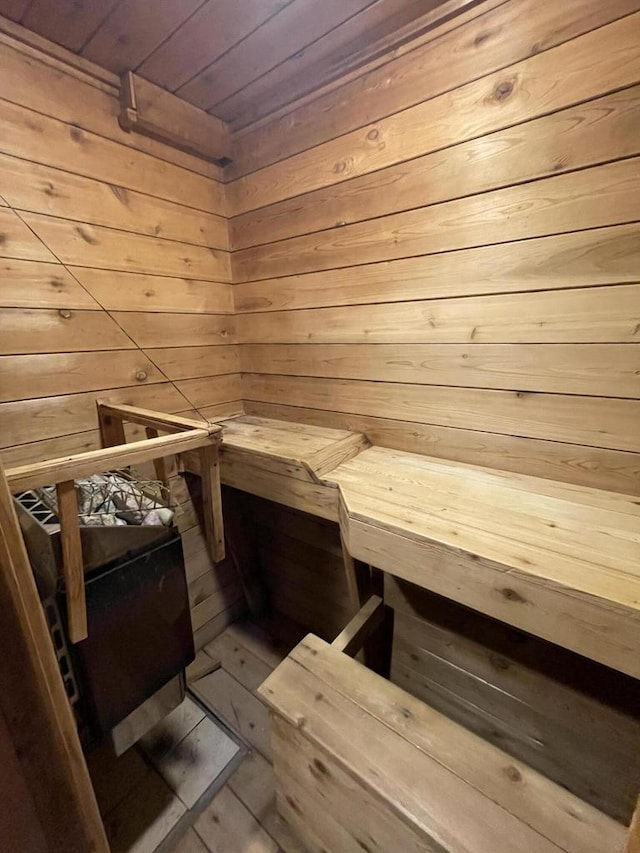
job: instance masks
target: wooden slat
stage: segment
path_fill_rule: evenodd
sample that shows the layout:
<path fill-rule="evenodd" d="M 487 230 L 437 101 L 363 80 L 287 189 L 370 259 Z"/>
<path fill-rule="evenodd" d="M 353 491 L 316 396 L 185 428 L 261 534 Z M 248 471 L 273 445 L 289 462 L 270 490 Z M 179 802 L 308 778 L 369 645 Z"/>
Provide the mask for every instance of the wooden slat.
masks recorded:
<path fill-rule="evenodd" d="M 337 343 L 493 343 L 546 343 L 631 343 L 639 341 L 640 284 L 597 288 L 575 289 L 386 304 L 295 311 L 239 316 L 237 322 L 240 339 L 247 343 L 315 343 L 323 345 Z"/>
<path fill-rule="evenodd" d="M 233 314 L 233 294 L 231 285 L 209 281 L 200 281 L 190 278 L 171 278 L 167 276 L 94 269 L 87 267 L 73 267 L 73 274 L 106 311 L 143 311 L 164 313 Z"/>
<path fill-rule="evenodd" d="M 86 477 L 93 473 L 107 471 L 117 467 L 122 467 L 152 460 L 157 457 L 173 455 L 201 447 L 209 441 L 209 433 L 203 429 L 195 429 L 181 433 L 107 448 L 6 470 L 6 476 L 11 487 L 15 492 L 41 487 L 48 484 Z"/>
<path fill-rule="evenodd" d="M 142 192 L 212 213 L 224 213 L 223 191 L 217 182 L 122 144 L 90 130 L 83 129 L 79 104 L 92 104 L 95 100 L 94 89 L 84 87 L 78 92 L 63 95 L 73 99 L 74 108 L 71 116 L 58 119 L 21 105 L 0 100 L 0 118 L 4 127 L 0 147 L 3 153 L 61 169 L 111 184 Z M 7 61 L 11 53 L 3 48 L 0 51 L 0 72 L 5 73 L 10 70 L 10 79 L 20 81 L 24 73 L 23 65 L 18 63 L 15 69 L 7 69 Z M 30 104 L 29 92 L 34 83 L 30 83 L 27 92 L 17 91 L 14 96 L 17 102 Z M 42 80 L 37 82 L 49 93 L 52 85 L 50 73 L 43 73 Z M 115 115 L 106 117 L 117 127 Z M 132 136 L 120 131 L 123 137 L 128 139 Z M 142 138 L 136 135 L 136 142 Z"/>
<path fill-rule="evenodd" d="M 4 655 L 0 676 L 0 704 L 49 849 L 67 850 L 80 853 L 90 849 L 98 853 L 106 853 L 109 849 L 70 708 L 38 595 L 4 472 L 0 466 L 0 598 L 2 608 L 4 634 L 11 643 L 11 653 Z"/>
<path fill-rule="evenodd" d="M 233 293 L 231 284 L 187 278 L 172 278 L 167 276 L 109 270 L 93 269 L 89 267 L 73 267 L 73 275 L 107 311 L 136 311 L 152 313 L 195 314 L 233 314 Z"/>
<path fill-rule="evenodd" d="M 243 372 L 356 379 L 499 389 L 640 398 L 640 348 L 623 344 L 495 344 L 358 344 L 309 344 L 289 345 L 247 344 L 240 348 Z"/>
<path fill-rule="evenodd" d="M 72 644 L 87 639 L 88 634 L 86 605 L 84 583 L 84 565 L 80 535 L 77 498 L 73 479 L 57 482 L 56 487 L 62 556 L 62 571 L 65 584 L 69 638 Z M 10 486 L 16 488 L 10 470 L 7 475 Z"/>
<path fill-rule="evenodd" d="M 373 595 L 331 644 L 336 650 L 350 656 L 354 656 L 368 636 L 380 625 L 384 614 L 384 607 L 381 597 Z"/>
<path fill-rule="evenodd" d="M 0 351 L 4 354 L 68 352 L 93 350 L 122 349 L 129 349 L 135 346 L 113 319 L 106 312 L 62 309 L 44 309 L 4 308 L 0 310 L 2 325 L 2 336 Z"/>
<path fill-rule="evenodd" d="M 56 5 L 56 15 L 52 16 L 50 4 L 45 0 L 35 0 L 30 5 L 22 21 L 26 27 L 40 33 L 48 38 L 73 50 L 79 50 L 108 15 L 110 11 L 116 4 L 118 0 L 85 0 L 80 8 L 71 0 L 60 0 Z"/>
<path fill-rule="evenodd" d="M 480 136 L 541 114 L 570 106 L 593 96 L 594 79 L 598 80 L 598 90 L 602 93 L 637 83 L 640 72 L 640 65 L 635 48 L 640 28 L 640 14 L 609 25 L 568 43 L 422 104 L 276 164 L 230 184 L 232 211 L 239 213 L 358 176 L 464 140 Z M 462 119 L 467 113 L 473 113 L 473 122 Z"/>
<path fill-rule="evenodd" d="M 59 264 L 20 260 L 1 260 L 0 265 L 0 305 L 7 307 L 80 309 L 100 309 L 98 303 L 79 284 L 67 269 Z"/>
<path fill-rule="evenodd" d="M 215 375 L 207 377 L 185 380 L 179 380 L 174 383 L 178 389 L 194 408 L 199 409 L 221 403 L 225 403 L 241 399 L 242 393 L 240 374 Z"/>
<path fill-rule="evenodd" d="M 115 311 L 112 316 L 120 327 L 128 334 L 138 347 L 143 348 L 163 347 L 169 344 L 177 346 L 204 346 L 235 343 L 235 321 L 231 315 L 203 314 L 167 314 L 144 312 L 127 312 Z"/>
<path fill-rule="evenodd" d="M 258 78 L 217 107 L 236 128 L 248 125 L 265 116 L 270 116 L 284 105 L 296 101 L 309 93 L 314 93 L 329 82 L 353 73 L 355 68 L 364 64 L 369 57 L 391 52 L 397 45 L 416 36 L 425 29 L 437 26 L 440 17 L 460 15 L 466 7 L 475 5 L 474 0 L 453 0 L 447 3 L 435 0 L 426 3 L 421 0 L 384 0 L 384 2 L 372 3 L 337 26 L 324 36 L 290 56 L 286 60 Z"/>
<path fill-rule="evenodd" d="M 292 0 L 287 3 L 270 4 L 272 12 L 280 11 L 251 32 L 238 44 L 229 48 L 213 62 L 209 61 L 203 71 L 178 88 L 176 93 L 187 100 L 205 109 L 216 107 L 212 111 L 225 118 L 224 100 L 296 52 L 296 46 L 303 47 L 326 34 L 339 24 L 370 4 L 371 0 L 352 0 L 348 7 L 336 0 L 324 0 L 321 8 L 311 8 L 302 0 Z"/>
<path fill-rule="evenodd" d="M 544 51 L 638 10 L 638 0 L 615 0 L 605 5 L 594 0 L 582 3 L 578 9 L 528 0 L 511 0 L 442 35 L 439 29 L 434 31 L 432 38 L 394 61 L 389 62 L 298 108 L 285 117 L 277 116 L 271 121 L 238 136 L 231 174 L 242 175 L 320 144 L 327 140 L 400 111 L 527 58 L 531 55 L 532 44 Z M 526 30 L 521 29 L 520 22 L 526 19 L 528 23 Z M 284 122 L 287 133 L 281 133 Z"/>
<path fill-rule="evenodd" d="M 221 212 L 224 190 L 219 182 L 223 177 L 219 167 L 156 141 L 128 134 L 119 127 L 117 120 L 119 110 L 117 77 L 19 26 L 8 27 L 5 20 L 0 25 L 0 69 L 6 86 L 3 90 L 3 98 L 27 109 L 74 127 L 75 142 L 83 143 L 74 147 L 79 162 L 85 159 L 81 153 L 90 157 L 100 150 L 115 152 L 119 150 L 111 144 L 103 149 L 102 138 L 125 146 L 134 163 L 149 162 L 148 154 L 157 162 L 158 180 L 156 191 L 151 188 L 151 195 L 157 195 L 168 175 L 180 175 L 198 199 L 207 186 L 214 206 L 196 205 L 213 212 Z M 28 144 L 36 145 L 37 150 L 47 151 L 41 140 L 29 139 L 28 128 L 41 126 L 32 115 L 23 126 L 23 151 L 16 151 L 17 156 L 27 156 Z M 105 161 L 93 155 L 96 168 L 109 169 L 119 165 Z M 66 134 L 55 132 L 56 124 L 47 123 L 53 139 L 64 140 Z M 64 145 L 49 152 L 64 156 Z M 8 141 L 9 128 L 9 124 L 4 129 L 3 144 Z M 90 140 L 92 151 L 82 151 Z M 7 106 L 2 101 L 1 110 Z"/>
<path fill-rule="evenodd" d="M 454 388 L 360 381 L 247 375 L 243 377 L 244 397 L 250 400 L 278 403 L 285 399 L 291 405 L 321 409 L 331 407 L 347 413 L 421 422 L 464 429 L 470 426 L 478 430 L 635 452 L 639 451 L 637 420 L 640 415 L 640 401 L 511 391 Z"/>
<path fill-rule="evenodd" d="M 164 275 L 185 276 L 214 281 L 230 281 L 230 261 L 226 252 L 118 230 L 39 214 L 22 213 L 25 222 L 64 264 Z"/>
<path fill-rule="evenodd" d="M 215 162 L 230 160 L 232 153 L 231 136 L 228 126 L 219 119 L 193 106 L 157 85 L 130 71 L 125 71 L 121 78 L 120 98 L 121 104 L 120 125 L 126 130 L 136 132 Z"/>
<path fill-rule="evenodd" d="M 155 4 L 151 16 L 147 0 L 122 0 L 83 47 L 82 54 L 103 67 L 109 69 L 119 75 L 128 69 L 135 68 L 149 56 L 171 34 L 198 9 L 203 0 L 183 0 L 179 5 L 170 0 Z"/>
<path fill-rule="evenodd" d="M 48 249 L 19 217 L 14 211 L 7 209 L 0 209 L 0 257 L 39 261 L 55 262 L 57 260 Z"/>
<path fill-rule="evenodd" d="M 106 417 L 114 418 L 123 421 L 157 429 L 162 432 L 177 433 L 187 430 L 195 430 L 206 429 L 210 435 L 217 435 L 221 432 L 220 428 L 214 425 L 206 425 L 197 420 L 174 414 L 157 412 L 152 410 L 126 404 L 114 404 L 100 400 L 98 404 L 98 413 L 101 420 Z"/>
<path fill-rule="evenodd" d="M 406 300 L 534 290 L 551 290 L 569 287 L 583 287 L 624 282 L 637 282 L 640 259 L 640 226 L 631 224 L 524 240 L 520 242 L 501 244 L 336 270 L 323 271 L 233 286 L 238 313 L 402 301 Z M 452 265 L 455 269 L 455 277 L 450 274 Z"/>
<path fill-rule="evenodd" d="M 286 4 L 287 0 L 259 0 L 241 14 L 237 4 L 230 2 L 220 3 L 209 0 L 181 27 L 162 45 L 149 56 L 139 69 L 142 76 L 173 91 L 187 81 L 256 28 Z"/>
<path fill-rule="evenodd" d="M 51 214 L 65 218 L 192 244 L 226 250 L 228 246 L 227 223 L 222 217 L 112 184 L 100 182 L 86 177 L 6 155 L 0 155 L 0 184 L 11 207 L 29 212 Z"/>
<path fill-rule="evenodd" d="M 106 351 L 57 354 L 51 353 L 36 355 L 0 356 L 0 402 L 100 390 L 105 382 L 104 367 L 108 364 L 108 380 L 112 387 L 149 384 L 163 381 L 167 378 L 150 359 L 138 351 L 127 350 Z"/>
<path fill-rule="evenodd" d="M 240 372 L 240 366 L 238 348 L 234 345 L 227 346 L 194 346 L 153 349 L 149 351 L 149 356 L 166 377 L 171 380 L 180 380 L 209 377 Z"/>
<path fill-rule="evenodd" d="M 152 385 L 119 389 L 102 389 L 99 393 L 91 392 L 0 404 L 0 444 L 4 447 L 38 441 L 95 429 L 96 423 L 95 402 L 97 398 L 111 402 L 145 406 L 162 411 L 183 411 L 189 407 L 187 402 L 171 383 L 158 383 Z"/>
<path fill-rule="evenodd" d="M 535 120 L 360 177 L 334 187 L 323 189 L 239 216 L 232 220 L 232 240 L 235 250 L 334 227 L 338 221 L 343 225 L 422 206 L 428 201 L 430 205 L 445 201 L 638 154 L 640 144 L 634 130 L 640 123 L 640 87 L 636 86 Z M 551 149 L 547 143 L 550 138 L 561 140 Z"/>
<path fill-rule="evenodd" d="M 274 244 L 238 251 L 234 256 L 234 275 L 241 281 L 287 275 L 478 246 L 634 221 L 640 218 L 640 160 L 635 158 L 453 201 L 351 225 L 314 235 L 297 237 Z M 596 195 L 599 201 L 598 205 L 589 204 Z"/>

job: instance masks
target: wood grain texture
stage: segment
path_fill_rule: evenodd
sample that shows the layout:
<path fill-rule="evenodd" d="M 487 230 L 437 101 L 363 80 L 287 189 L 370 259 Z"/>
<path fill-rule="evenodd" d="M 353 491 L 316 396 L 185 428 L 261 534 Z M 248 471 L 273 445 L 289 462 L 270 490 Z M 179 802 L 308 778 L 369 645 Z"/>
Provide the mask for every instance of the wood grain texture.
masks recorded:
<path fill-rule="evenodd" d="M 92 224 L 109 226 L 128 231 L 214 248 L 228 249 L 228 237 L 226 221 L 221 217 L 113 185 L 6 155 L 0 155 L 0 185 L 4 190 L 8 203 L 12 208 L 35 213 L 52 213 L 63 218 L 84 221 Z"/>
<path fill-rule="evenodd" d="M 234 270 L 238 281 L 246 281 L 447 251 L 618 224 L 640 219 L 640 161 L 636 158 L 528 183 L 347 226 L 240 251 L 234 254 Z M 589 203 L 597 196 L 598 204 Z"/>
<path fill-rule="evenodd" d="M 343 181 L 467 139 L 476 138 L 543 113 L 567 107 L 594 96 L 595 79 L 600 93 L 636 83 L 640 70 L 634 46 L 640 29 L 640 16 L 636 15 L 601 28 L 578 39 L 464 86 L 359 130 L 301 153 L 232 183 L 230 195 L 233 213 L 237 214 L 299 194 Z M 461 119 L 465 114 L 474 116 L 472 120 Z"/>
<path fill-rule="evenodd" d="M 528 0 L 512 0 L 496 9 L 491 9 L 458 27 L 451 30 L 436 28 L 425 42 L 405 54 L 347 82 L 342 86 L 241 134 L 237 139 L 234 164 L 230 170 L 236 177 L 259 169 L 387 116 L 394 114 L 549 49 L 638 10 L 638 0 L 618 0 L 604 5 L 593 0 L 581 4 L 579 9 Z M 519 25 L 525 18 L 528 23 L 526 30 Z"/>
<path fill-rule="evenodd" d="M 246 374 L 243 378 L 244 398 L 254 401 L 276 403 L 286 400 L 288 404 L 306 408 L 326 409 L 332 408 L 341 412 L 460 428 L 472 428 L 476 430 L 636 452 L 640 451 L 637 419 L 640 415 L 640 401 L 611 398 L 583 397 L 568 395 L 404 384 L 355 380 L 340 380 Z"/>
<path fill-rule="evenodd" d="M 2 308 L 0 314 L 2 331 L 1 354 L 17 354 L 101 350 L 133 348 L 135 346 L 130 339 L 106 312 L 62 309 L 40 309 Z"/>
<path fill-rule="evenodd" d="M 545 237 L 367 265 L 358 265 L 343 269 L 323 271 L 235 285 L 234 290 L 236 309 L 239 313 L 404 301 L 443 297 L 594 286 L 638 281 L 638 265 L 640 261 L 640 226 L 632 224 Z"/>
<path fill-rule="evenodd" d="M 162 275 L 184 276 L 213 281 L 230 281 L 230 267 L 228 253 L 200 246 L 188 245 L 155 237 L 140 235 L 121 230 L 32 213 L 22 213 L 25 222 L 65 265 L 88 266 L 106 269 Z"/>
<path fill-rule="evenodd" d="M 232 286 L 228 284 L 187 278 L 179 278 L 119 271 L 94 269 L 90 267 L 73 267 L 73 275 L 102 308 L 107 310 L 120 311 L 138 311 L 152 313 L 172 313 L 233 314 L 233 299 Z"/>
<path fill-rule="evenodd" d="M 0 304 L 6 307 L 37 308 L 92 309 L 98 310 L 100 306 L 83 288 L 74 276 L 63 265 L 55 263 L 5 259 L 0 261 Z"/>
<path fill-rule="evenodd" d="M 383 375 L 387 381 L 499 389 L 518 388 L 525 391 L 578 394 L 593 396 L 640 397 L 640 347 L 608 344 L 496 344 L 397 344 L 245 344 L 240 349 L 243 373 L 254 373 L 375 380 Z"/>
<path fill-rule="evenodd" d="M 6 85 L 2 95 L 7 100 L 74 127 L 119 143 L 132 151 L 144 152 L 159 160 L 159 169 L 164 170 L 163 164 L 183 167 L 176 170 L 188 181 L 191 173 L 213 179 L 215 183 L 214 196 L 221 202 L 223 193 L 217 182 L 223 179 L 219 167 L 151 139 L 135 138 L 120 128 L 117 119 L 120 110 L 116 77 L 90 62 L 88 71 L 77 68 L 88 60 L 81 60 L 54 44 L 22 28 L 8 28 L 5 21 L 1 29 L 8 34 L 1 36 L 0 66 Z M 98 140 L 90 135 L 94 142 L 98 146 Z M 133 153 L 134 160 L 140 159 Z"/>
<path fill-rule="evenodd" d="M 371 218 L 475 194 L 521 182 L 553 175 L 639 153 L 640 149 L 635 131 L 640 124 L 640 87 L 632 87 L 607 96 L 448 148 L 324 189 L 290 199 L 235 217 L 232 221 L 232 242 L 235 249 L 247 248 L 255 240 L 267 243 Z"/>

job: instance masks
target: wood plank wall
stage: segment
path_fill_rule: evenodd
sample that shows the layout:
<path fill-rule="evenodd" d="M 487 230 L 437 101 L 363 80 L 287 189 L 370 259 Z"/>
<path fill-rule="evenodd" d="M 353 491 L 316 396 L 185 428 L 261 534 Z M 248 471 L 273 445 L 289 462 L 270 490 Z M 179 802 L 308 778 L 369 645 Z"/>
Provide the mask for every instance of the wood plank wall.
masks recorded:
<path fill-rule="evenodd" d="M 92 449 L 98 445 L 96 398 L 206 418 L 241 410 L 241 390 L 235 332 L 224 185 L 218 168 L 146 138 L 121 131 L 117 122 L 118 105 L 114 90 L 61 62 L 4 36 L 0 37 L 0 325 L 0 456 L 6 466 Z M 196 641 L 205 643 L 241 606 L 242 591 L 228 563 L 216 569 L 208 558 L 190 503 L 182 527 Z"/>
<path fill-rule="evenodd" d="M 372 71 L 239 135 L 229 190 L 235 295 L 245 406 L 247 412 L 363 431 L 377 444 L 630 493 L 640 492 L 640 349 L 640 0 L 586 0 L 578 4 L 536 0 L 507 0 L 453 27 L 432 33 L 429 41 Z"/>

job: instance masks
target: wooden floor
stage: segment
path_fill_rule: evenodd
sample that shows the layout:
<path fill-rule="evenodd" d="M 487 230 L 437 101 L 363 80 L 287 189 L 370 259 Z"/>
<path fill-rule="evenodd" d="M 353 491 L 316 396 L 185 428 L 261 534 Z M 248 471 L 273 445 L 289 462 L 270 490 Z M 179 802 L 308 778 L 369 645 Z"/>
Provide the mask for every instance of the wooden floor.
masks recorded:
<path fill-rule="evenodd" d="M 186 809 L 169 790 L 161 776 L 150 767 L 136 747 L 119 759 L 114 761 L 104 749 L 90 757 L 90 768 L 113 853 L 243 853 L 305 853 L 286 823 L 277 815 L 271 754 L 269 716 L 266 708 L 257 695 L 257 688 L 302 636 L 302 632 L 279 617 L 276 624 L 235 623 L 198 654 L 188 673 L 190 687 L 197 697 L 225 722 L 247 744 L 247 753 L 222 788 L 215 793 L 216 785 L 204 792 L 192 808 Z"/>

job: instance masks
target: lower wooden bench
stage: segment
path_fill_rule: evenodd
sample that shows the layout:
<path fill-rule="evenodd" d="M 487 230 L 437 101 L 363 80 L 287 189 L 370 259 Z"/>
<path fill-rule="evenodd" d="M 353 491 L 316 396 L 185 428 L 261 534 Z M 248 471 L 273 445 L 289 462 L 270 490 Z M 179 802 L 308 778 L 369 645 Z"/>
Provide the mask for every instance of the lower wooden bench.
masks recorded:
<path fill-rule="evenodd" d="M 425 853 L 621 853 L 625 843 L 625 828 L 530 768 L 465 729 L 347 656 L 346 651 L 353 653 L 366 629 L 366 619 L 357 617 L 332 646 L 308 634 L 259 689 L 272 711 L 274 760 L 279 808 L 310 851 L 338 853 Z M 369 602 L 369 613 L 379 616 L 382 602 Z"/>

